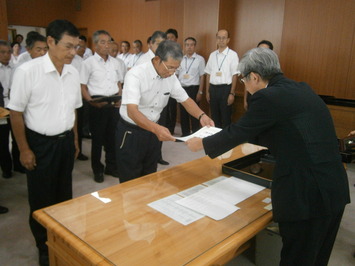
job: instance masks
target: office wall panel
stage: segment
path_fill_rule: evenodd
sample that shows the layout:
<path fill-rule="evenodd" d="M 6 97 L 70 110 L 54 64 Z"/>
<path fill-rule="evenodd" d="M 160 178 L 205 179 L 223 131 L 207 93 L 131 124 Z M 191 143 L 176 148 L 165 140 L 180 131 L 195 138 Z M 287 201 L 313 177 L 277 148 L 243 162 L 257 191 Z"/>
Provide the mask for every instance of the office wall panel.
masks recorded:
<path fill-rule="evenodd" d="M 0 0 L 0 39 L 5 40 L 7 40 L 7 36 L 8 32 L 7 27 L 8 29 L 7 12 L 7 7 L 6 0 Z"/>
<path fill-rule="evenodd" d="M 282 41 L 281 61 L 285 74 L 294 79 L 308 82 L 318 94 L 330 95 L 340 98 L 344 98 L 355 99 L 354 90 L 354 79 L 355 71 L 353 54 L 355 22 L 354 18 L 355 10 L 355 1 L 341 0 L 330 0 L 326 1 L 318 0 L 300 0 L 298 1 L 286 0 Z"/>
<path fill-rule="evenodd" d="M 42 27 L 46 27 L 48 23 L 56 19 L 65 19 L 72 20 L 74 14 L 75 6 L 75 2 L 72 0 L 50 0 L 52 1 L 44 0 L 6 0 L 7 8 L 8 24 L 11 25 L 34 26 Z"/>
<path fill-rule="evenodd" d="M 184 10 L 183 33 L 183 39 L 191 36 L 197 39 L 197 52 L 201 55 L 207 60 L 209 55 L 212 51 L 216 49 L 215 35 L 218 29 L 218 17 L 219 1 L 213 0 L 196 0 L 192 1 L 188 0 L 184 0 Z"/>

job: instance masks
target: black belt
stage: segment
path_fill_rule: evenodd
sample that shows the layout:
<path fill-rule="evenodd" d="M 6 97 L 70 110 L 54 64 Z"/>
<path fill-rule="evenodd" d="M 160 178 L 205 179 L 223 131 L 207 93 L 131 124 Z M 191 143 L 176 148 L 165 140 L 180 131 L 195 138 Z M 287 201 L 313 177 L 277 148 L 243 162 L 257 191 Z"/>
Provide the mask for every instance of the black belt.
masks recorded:
<path fill-rule="evenodd" d="M 216 87 L 230 86 L 232 84 L 220 84 L 216 85 L 211 83 L 209 84 L 212 85 Z"/>
<path fill-rule="evenodd" d="M 57 140 L 55 139 L 60 139 L 68 137 L 73 131 L 72 130 L 68 130 L 56 135 L 52 135 L 50 136 L 41 134 L 32 130 L 28 128 L 26 128 L 26 131 L 33 135 L 38 136 L 43 138 L 52 139 Z"/>
<path fill-rule="evenodd" d="M 142 128 L 137 125 L 131 123 L 127 121 L 122 118 L 119 120 L 122 124 L 123 124 L 127 126 L 132 128 L 142 130 L 146 130 Z"/>

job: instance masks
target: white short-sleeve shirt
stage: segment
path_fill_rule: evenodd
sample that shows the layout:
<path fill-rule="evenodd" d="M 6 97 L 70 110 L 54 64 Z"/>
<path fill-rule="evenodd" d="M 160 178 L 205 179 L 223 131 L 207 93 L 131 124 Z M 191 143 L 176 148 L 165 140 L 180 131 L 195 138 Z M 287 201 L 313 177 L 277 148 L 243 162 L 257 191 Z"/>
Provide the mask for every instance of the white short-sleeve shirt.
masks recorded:
<path fill-rule="evenodd" d="M 183 58 L 181 62 L 178 77 L 183 87 L 198 85 L 200 84 L 200 76 L 204 75 L 205 63 L 205 61 L 203 57 L 195 53 L 190 57 L 189 58 L 186 54 Z"/>
<path fill-rule="evenodd" d="M 151 61 L 135 67 L 128 71 L 125 79 L 122 97 L 122 102 L 120 110 L 121 117 L 128 122 L 135 124 L 133 120 L 128 117 L 127 110 L 127 104 L 131 104 L 138 105 L 139 111 L 145 115 L 150 121 L 157 122 L 163 109 L 167 104 L 170 96 L 175 99 L 180 103 L 187 100 L 188 96 L 185 90 L 181 86 L 181 85 L 175 74 L 167 78 L 161 78 L 156 71 Z"/>
<path fill-rule="evenodd" d="M 12 72 L 14 68 L 12 62 L 8 62 L 10 63 L 7 65 L 2 65 L 4 64 L 0 63 L 0 81 L 2 84 L 4 90 L 3 91 L 3 95 L 5 107 L 7 107 L 9 100 L 9 94 L 11 82 Z"/>
<path fill-rule="evenodd" d="M 48 54 L 32 60 L 23 64 L 16 69 L 13 80 L 11 90 L 10 100 L 8 108 L 15 111 L 23 112 L 25 125 L 30 129 L 38 133 L 49 136 L 56 135 L 73 128 L 75 120 L 75 109 L 79 108 L 82 104 L 79 74 L 77 70 L 71 65 L 64 65 L 61 76 L 59 75 Z"/>
<path fill-rule="evenodd" d="M 87 85 L 90 96 L 98 95 L 103 96 L 108 96 L 116 94 L 119 92 L 118 82 L 120 82 L 123 80 L 123 76 L 124 70 L 123 71 L 122 66 L 118 61 L 118 60 L 110 56 L 109 55 L 106 61 L 100 56 L 97 53 L 83 61 L 81 68 L 80 75 L 80 80 L 82 84 Z"/>
<path fill-rule="evenodd" d="M 239 58 L 236 52 L 227 47 L 221 54 L 218 50 L 214 51 L 210 55 L 204 72 L 210 75 L 210 83 L 215 85 L 226 84 L 231 84 L 232 82 L 233 75 L 238 74 L 238 70 L 237 69 L 239 61 Z"/>
<path fill-rule="evenodd" d="M 141 52 L 137 54 L 133 54 L 131 57 L 130 61 L 128 63 L 127 67 L 130 68 L 135 67 L 133 66 L 137 65 L 138 60 L 142 57 L 141 56 L 145 55 L 143 54 L 145 53 Z"/>
<path fill-rule="evenodd" d="M 136 66 L 137 66 L 144 63 L 151 61 L 155 56 L 154 52 L 150 49 L 138 59 L 135 65 Z"/>
<path fill-rule="evenodd" d="M 118 55 L 117 58 L 120 58 L 125 64 L 127 68 L 129 63 L 131 59 L 131 58 L 133 55 L 129 53 L 125 53 L 125 54 L 122 53 Z"/>

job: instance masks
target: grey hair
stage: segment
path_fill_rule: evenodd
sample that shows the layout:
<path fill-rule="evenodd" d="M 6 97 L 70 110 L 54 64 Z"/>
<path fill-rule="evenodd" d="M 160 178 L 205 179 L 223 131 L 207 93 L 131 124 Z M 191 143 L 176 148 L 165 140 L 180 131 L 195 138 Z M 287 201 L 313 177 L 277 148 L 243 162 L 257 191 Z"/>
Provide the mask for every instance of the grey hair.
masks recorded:
<path fill-rule="evenodd" d="M 259 74 L 263 80 L 267 81 L 271 79 L 276 74 L 282 73 L 278 57 L 275 52 L 267 48 L 254 48 L 245 53 L 240 61 L 238 65 L 238 69 L 242 76 L 246 77 L 252 72 Z"/>
<path fill-rule="evenodd" d="M 161 38 L 165 40 L 167 39 L 167 35 L 164 32 L 160 31 L 156 31 L 152 34 L 151 38 L 151 42 L 153 45 L 156 41 L 156 39 Z"/>
<path fill-rule="evenodd" d="M 99 40 L 98 36 L 101 35 L 106 35 L 110 37 L 111 39 L 111 36 L 107 31 L 103 30 L 97 30 L 97 31 L 93 33 L 93 38 L 92 38 L 94 43 L 97 44 Z"/>
<path fill-rule="evenodd" d="M 180 61 L 182 60 L 183 55 L 182 50 L 179 44 L 173 41 L 167 40 L 160 43 L 156 51 L 156 56 L 157 56 L 163 61 L 168 61 L 166 60 L 170 57 L 175 60 Z"/>

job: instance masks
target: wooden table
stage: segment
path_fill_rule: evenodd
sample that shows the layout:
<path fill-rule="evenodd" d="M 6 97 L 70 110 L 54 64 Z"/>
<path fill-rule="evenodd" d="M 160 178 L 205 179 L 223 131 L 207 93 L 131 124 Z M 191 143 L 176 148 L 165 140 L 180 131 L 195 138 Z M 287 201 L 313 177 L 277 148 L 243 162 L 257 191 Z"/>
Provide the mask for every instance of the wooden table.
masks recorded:
<path fill-rule="evenodd" d="M 34 212 L 34 218 L 47 228 L 51 265 L 202 265 L 221 264 L 225 263 L 248 248 L 248 241 L 272 221 L 272 213 L 264 208 L 267 204 L 261 201 L 270 195 L 270 190 L 266 189 L 237 205 L 241 209 L 222 220 L 218 221 L 205 217 L 187 226 L 181 224 L 147 206 L 147 204 L 217 177 L 221 175 L 221 164 L 239 158 L 263 148 L 249 144 L 244 144 L 235 148 L 230 158 L 221 160 L 205 157 L 121 184 L 98 191 L 100 197 L 111 199 L 110 203 L 105 203 L 89 194 Z"/>

